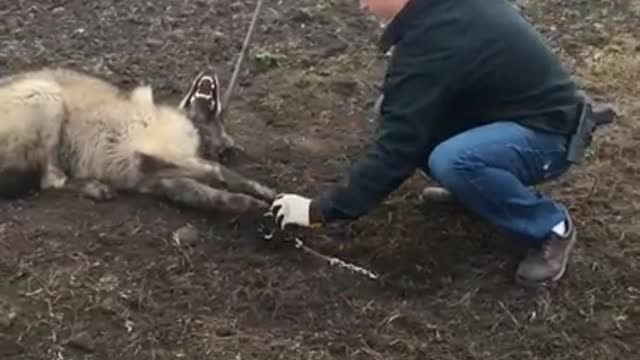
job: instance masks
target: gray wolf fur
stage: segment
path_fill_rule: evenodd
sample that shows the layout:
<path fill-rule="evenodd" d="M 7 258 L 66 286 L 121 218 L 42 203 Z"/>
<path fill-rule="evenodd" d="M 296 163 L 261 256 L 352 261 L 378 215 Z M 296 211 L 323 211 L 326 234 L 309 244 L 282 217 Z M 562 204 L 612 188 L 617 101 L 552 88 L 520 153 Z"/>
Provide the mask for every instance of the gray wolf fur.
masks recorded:
<path fill-rule="evenodd" d="M 229 148 L 240 148 L 225 131 L 223 126 L 216 118 L 220 111 L 218 78 L 214 75 L 200 74 L 193 82 L 190 89 L 177 107 L 155 102 L 151 86 L 142 85 L 126 90 L 98 77 L 66 68 L 45 68 L 21 73 L 0 79 L 0 196 L 12 198 L 21 196 L 34 187 L 41 190 L 54 189 L 72 189 L 97 200 L 111 199 L 119 192 L 131 192 L 158 196 L 164 199 L 193 208 L 238 213 L 255 210 L 264 211 L 275 196 L 275 192 L 267 186 L 247 178 L 219 163 L 214 157 Z"/>

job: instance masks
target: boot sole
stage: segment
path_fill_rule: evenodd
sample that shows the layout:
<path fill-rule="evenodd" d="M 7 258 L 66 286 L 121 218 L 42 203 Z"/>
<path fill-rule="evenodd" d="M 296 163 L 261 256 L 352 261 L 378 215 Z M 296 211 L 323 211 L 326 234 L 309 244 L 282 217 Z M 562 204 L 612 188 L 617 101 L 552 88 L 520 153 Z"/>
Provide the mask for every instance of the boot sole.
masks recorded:
<path fill-rule="evenodd" d="M 424 189 L 420 194 L 420 198 L 422 202 L 426 203 L 449 204 L 455 204 L 458 202 L 453 195 L 446 191 L 434 190 L 425 192 Z"/>

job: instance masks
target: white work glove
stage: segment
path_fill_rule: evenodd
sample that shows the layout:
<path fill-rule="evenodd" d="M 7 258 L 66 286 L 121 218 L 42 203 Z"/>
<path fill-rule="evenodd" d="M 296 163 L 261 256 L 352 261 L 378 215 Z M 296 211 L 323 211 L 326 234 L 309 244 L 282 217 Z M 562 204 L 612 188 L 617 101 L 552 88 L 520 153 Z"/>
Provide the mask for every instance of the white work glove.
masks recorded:
<path fill-rule="evenodd" d="M 284 229 L 286 225 L 294 224 L 299 226 L 310 227 L 310 209 L 311 199 L 293 194 L 279 194 L 271 205 L 271 211 L 275 218 L 276 223 L 280 228 Z"/>

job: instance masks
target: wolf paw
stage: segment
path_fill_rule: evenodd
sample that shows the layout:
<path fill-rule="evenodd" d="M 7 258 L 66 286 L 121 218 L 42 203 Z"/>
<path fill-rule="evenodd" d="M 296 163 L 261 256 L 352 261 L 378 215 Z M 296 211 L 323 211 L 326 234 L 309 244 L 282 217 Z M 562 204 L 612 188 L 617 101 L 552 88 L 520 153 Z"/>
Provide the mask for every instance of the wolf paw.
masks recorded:
<path fill-rule="evenodd" d="M 265 201 L 270 201 L 268 202 L 275 200 L 275 199 L 277 195 L 276 191 L 266 186 L 260 184 L 256 184 L 256 191 L 260 198 Z"/>
<path fill-rule="evenodd" d="M 108 186 L 102 183 L 93 181 L 94 182 L 89 182 L 84 185 L 81 190 L 82 194 L 94 200 L 100 201 L 104 201 L 114 199 L 115 195 L 114 191 Z"/>
<path fill-rule="evenodd" d="M 59 189 L 64 187 L 67 182 L 67 178 L 62 171 L 55 169 L 49 169 L 45 175 L 41 180 L 40 184 L 42 189 Z"/>

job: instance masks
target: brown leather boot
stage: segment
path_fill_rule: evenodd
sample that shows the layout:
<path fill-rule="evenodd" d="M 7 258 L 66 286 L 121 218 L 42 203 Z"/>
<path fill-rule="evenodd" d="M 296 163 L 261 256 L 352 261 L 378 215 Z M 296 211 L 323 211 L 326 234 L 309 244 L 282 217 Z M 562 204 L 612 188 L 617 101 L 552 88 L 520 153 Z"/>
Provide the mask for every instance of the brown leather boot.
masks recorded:
<path fill-rule="evenodd" d="M 436 187 L 428 186 L 423 189 L 421 193 L 421 197 L 423 201 L 441 203 L 454 203 L 455 201 L 454 197 L 445 189 L 441 187 Z"/>
<path fill-rule="evenodd" d="M 523 286 L 532 288 L 549 285 L 550 283 L 558 281 L 564 275 L 569 257 L 577 238 L 577 233 L 572 220 L 568 215 L 566 222 L 567 230 L 564 236 L 560 236 L 553 232 L 544 242 L 541 247 L 531 252 L 519 265 L 516 274 L 516 282 Z"/>

